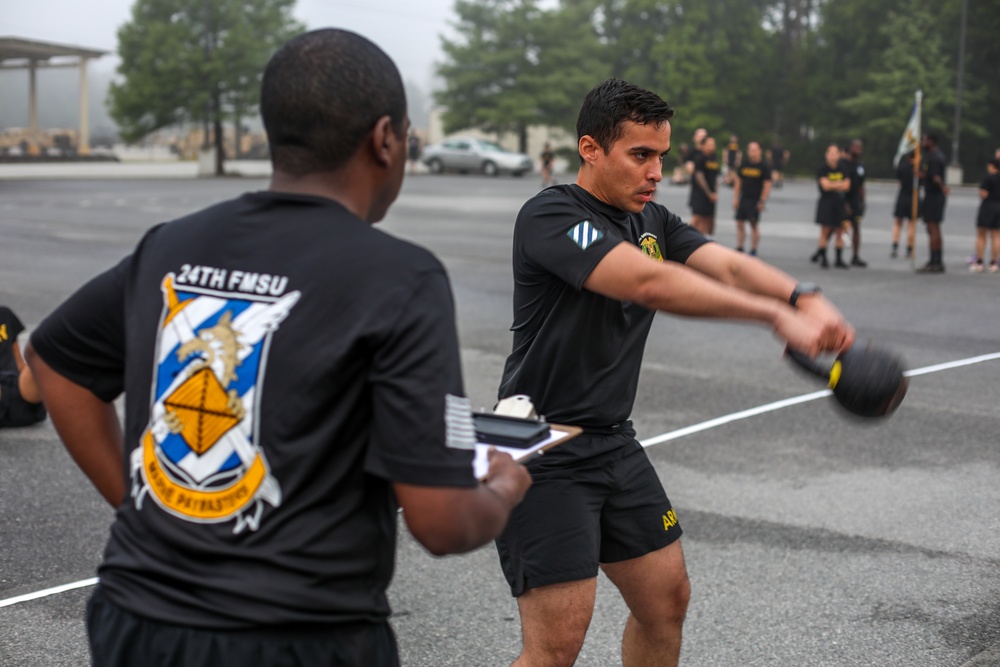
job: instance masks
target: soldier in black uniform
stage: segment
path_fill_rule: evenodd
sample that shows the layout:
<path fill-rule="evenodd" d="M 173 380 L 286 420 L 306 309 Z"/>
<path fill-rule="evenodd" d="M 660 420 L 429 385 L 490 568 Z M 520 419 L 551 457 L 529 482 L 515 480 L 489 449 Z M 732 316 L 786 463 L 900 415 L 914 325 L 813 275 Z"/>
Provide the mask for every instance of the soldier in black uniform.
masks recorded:
<path fill-rule="evenodd" d="M 540 157 L 541 161 L 542 189 L 555 183 L 553 174 L 555 155 L 551 148 L 550 144 L 546 142 Z"/>
<path fill-rule="evenodd" d="M 790 157 L 790 152 L 784 148 L 780 141 L 776 140 L 770 149 L 766 150 L 766 158 L 772 170 L 772 177 L 775 187 L 781 188 L 783 184 L 785 167 Z"/>
<path fill-rule="evenodd" d="M 684 167 L 689 177 L 693 175 L 695 167 L 694 159 L 701 150 L 703 142 L 708 133 L 705 128 L 698 128 L 693 132 L 691 145 L 684 155 Z M 690 198 L 688 203 L 690 206 Z"/>
<path fill-rule="evenodd" d="M 924 178 L 924 189 L 923 214 L 929 237 L 930 258 L 927 264 L 917 270 L 918 273 L 930 274 L 943 273 L 945 269 L 943 262 L 943 239 L 940 228 L 944 218 L 944 213 L 950 188 L 945 184 L 946 168 L 946 158 L 938 147 L 938 136 L 934 133 L 927 133 L 924 137 L 922 146 L 926 152 L 926 170 Z"/>
<path fill-rule="evenodd" d="M 676 666 L 690 588 L 681 549 L 679 521 L 630 423 L 645 341 L 657 310 L 693 317 L 727 318 L 764 324 L 792 346 L 812 353 L 849 347 L 854 331 L 814 286 L 807 287 L 769 265 L 711 242 L 651 198 L 662 177 L 662 162 L 669 150 L 672 109 L 655 94 L 621 80 L 609 80 L 593 89 L 585 99 L 577 121 L 578 147 L 582 163 L 575 183 L 549 187 L 528 201 L 517 216 L 513 241 L 514 302 L 513 349 L 506 363 L 498 397 L 527 394 L 549 421 L 582 426 L 584 434 L 529 464 L 535 482 L 497 543 L 503 569 L 520 610 L 524 646 L 517 665 L 571 665 L 576 660 L 592 616 L 598 570 L 603 570 L 630 608 L 622 646 L 625 664 Z"/>
<path fill-rule="evenodd" d="M 416 133 L 411 131 L 408 137 L 408 141 L 407 156 L 410 167 L 409 171 L 412 173 L 416 172 L 421 153 L 421 142 L 420 138 Z"/>
<path fill-rule="evenodd" d="M 904 220 L 908 220 L 906 234 L 907 241 L 905 258 L 911 259 L 914 247 L 916 234 L 916 222 L 919 217 L 921 205 L 919 191 L 921 180 L 914 151 L 910 151 L 901 158 L 896 168 L 896 177 L 899 183 L 899 189 L 893 211 L 894 220 L 892 230 L 892 241 L 891 258 L 897 258 L 900 237 Z M 914 171 L 917 172 L 918 203 L 916 214 L 913 210 Z"/>
<path fill-rule="evenodd" d="M 691 183 L 690 196 L 690 204 L 692 212 L 691 225 L 707 237 L 711 237 L 714 233 L 716 213 L 716 204 L 718 199 L 717 188 L 717 182 L 720 166 L 716 153 L 716 145 L 714 137 L 706 136 L 702 142 L 700 151 L 696 152 L 693 158 L 694 166 Z"/>
<path fill-rule="evenodd" d="M 987 239 L 989 237 L 991 248 L 991 258 L 988 271 L 996 274 L 1000 268 L 997 261 L 1000 254 L 1000 159 L 994 158 L 987 163 L 987 174 L 978 187 L 981 202 L 977 217 L 976 230 L 977 234 L 976 243 L 976 261 L 969 269 L 974 272 L 982 272 L 984 268 L 984 262 Z"/>
<path fill-rule="evenodd" d="M 845 204 L 845 198 L 850 186 L 850 181 L 845 169 L 845 162 L 841 158 L 841 149 L 835 142 L 827 147 L 824 163 L 817 172 L 816 179 L 820 194 L 817 204 L 816 223 L 821 226 L 817 251 L 810 258 L 812 262 L 819 262 L 822 268 L 828 268 L 827 249 L 830 235 L 834 235 L 836 255 L 835 267 L 845 269 L 850 266 L 843 261 L 843 227 L 849 220 Z"/>
<path fill-rule="evenodd" d="M 145 665 L 337 665 L 362 667 L 399 665 L 385 591 L 392 576 L 398 508 L 415 538 L 436 555 L 465 551 L 494 539 L 531 481 L 523 467 L 494 451 L 485 484 L 473 478 L 474 426 L 463 386 L 449 282 L 441 263 L 430 252 L 374 229 L 399 192 L 405 170 L 407 123 L 404 87 L 393 62 L 369 40 L 342 30 L 320 30 L 298 36 L 275 52 L 264 73 L 260 103 L 274 170 L 269 190 L 247 194 L 150 230 L 128 258 L 81 288 L 33 331 L 28 358 L 53 421 L 73 457 L 117 512 L 87 617 L 94 664 L 109 667 Z M 112 401 L 125 392 L 124 432 Z"/>
<path fill-rule="evenodd" d="M 25 364 L 17 337 L 25 330 L 22 322 L 8 306 L 0 306 L 0 428 L 9 427 L 21 427 L 37 423 L 45 419 L 46 412 L 31 371 Z"/>
<path fill-rule="evenodd" d="M 729 141 L 724 150 L 724 166 L 725 170 L 724 177 L 724 183 L 728 186 L 733 187 L 736 179 L 736 172 L 741 162 L 742 156 L 742 152 L 740 148 L 738 136 L 734 134 L 730 136 Z"/>
<path fill-rule="evenodd" d="M 861 221 L 866 209 L 865 169 L 861 161 L 863 150 L 863 142 L 859 139 L 854 139 L 851 143 L 846 159 L 847 172 L 850 182 L 850 186 L 846 198 L 846 204 L 852 230 L 852 255 L 851 266 L 864 268 L 868 265 L 859 255 L 861 243 Z"/>
<path fill-rule="evenodd" d="M 745 222 L 751 226 L 751 255 L 756 257 L 760 241 L 759 216 L 764 209 L 772 187 L 770 167 L 762 160 L 762 150 L 759 142 L 749 142 L 747 149 L 747 161 L 737 167 L 733 202 L 737 231 L 736 249 L 743 253 L 745 238 Z"/>

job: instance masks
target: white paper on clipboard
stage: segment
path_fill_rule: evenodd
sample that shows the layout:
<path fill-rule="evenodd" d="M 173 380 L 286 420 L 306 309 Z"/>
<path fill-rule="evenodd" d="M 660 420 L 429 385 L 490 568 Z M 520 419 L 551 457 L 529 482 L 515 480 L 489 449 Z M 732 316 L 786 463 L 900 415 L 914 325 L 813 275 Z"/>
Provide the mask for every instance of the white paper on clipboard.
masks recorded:
<path fill-rule="evenodd" d="M 483 479 L 489 470 L 488 451 L 491 446 L 500 451 L 510 454 L 515 461 L 526 460 L 563 441 L 573 438 L 581 432 L 580 428 L 558 425 L 550 425 L 548 436 L 532 446 L 524 448 L 509 447 L 476 442 L 475 455 L 473 463 L 474 474 L 477 479 Z"/>

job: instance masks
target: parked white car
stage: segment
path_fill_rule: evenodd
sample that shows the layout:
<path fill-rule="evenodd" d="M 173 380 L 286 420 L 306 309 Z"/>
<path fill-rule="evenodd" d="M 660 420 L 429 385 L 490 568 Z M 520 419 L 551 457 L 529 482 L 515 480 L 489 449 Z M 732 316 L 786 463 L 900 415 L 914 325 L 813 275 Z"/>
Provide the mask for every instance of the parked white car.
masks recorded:
<path fill-rule="evenodd" d="M 457 137 L 426 146 L 422 151 L 421 160 L 432 173 L 442 173 L 446 171 L 479 172 L 489 176 L 495 176 L 501 173 L 508 173 L 518 177 L 533 170 L 533 162 L 527 154 L 507 152 L 494 142 L 475 138 Z"/>

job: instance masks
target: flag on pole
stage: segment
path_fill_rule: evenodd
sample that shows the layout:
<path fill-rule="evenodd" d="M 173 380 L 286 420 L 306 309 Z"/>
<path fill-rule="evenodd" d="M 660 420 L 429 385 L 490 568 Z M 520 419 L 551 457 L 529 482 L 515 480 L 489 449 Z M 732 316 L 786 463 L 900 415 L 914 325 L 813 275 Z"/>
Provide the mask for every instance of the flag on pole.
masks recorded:
<path fill-rule="evenodd" d="M 921 109 L 922 91 L 918 90 L 915 95 L 915 99 L 910 118 L 899 144 L 893 163 L 894 167 L 898 166 L 900 159 L 908 152 L 916 149 L 921 137 Z"/>

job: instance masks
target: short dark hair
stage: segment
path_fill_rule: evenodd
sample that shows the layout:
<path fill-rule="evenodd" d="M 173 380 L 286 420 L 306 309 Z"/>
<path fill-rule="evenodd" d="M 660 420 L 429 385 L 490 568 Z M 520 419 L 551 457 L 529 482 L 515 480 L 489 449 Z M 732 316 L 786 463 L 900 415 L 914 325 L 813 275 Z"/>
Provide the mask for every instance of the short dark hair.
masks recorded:
<path fill-rule="evenodd" d="M 936 147 L 939 143 L 939 135 L 935 132 L 928 132 L 925 134 L 925 138 L 933 143 Z"/>
<path fill-rule="evenodd" d="M 400 74 L 389 56 L 372 42 L 355 33 L 338 29 L 322 29 L 301 34 L 286 43 L 274 54 L 265 68 L 261 91 L 260 112 L 267 133 L 273 168 L 297 175 L 321 171 L 334 171 L 342 167 L 355 152 L 380 117 L 389 116 L 395 133 L 401 138 L 405 135 L 406 97 Z"/>
<path fill-rule="evenodd" d="M 612 78 L 594 87 L 585 97 L 577 121 L 577 130 L 578 140 L 584 136 L 590 135 L 606 153 L 610 151 L 612 144 L 624 135 L 623 122 L 630 121 L 642 125 L 653 124 L 658 126 L 672 118 L 675 112 L 664 100 L 654 93 L 633 84 L 617 79 Z"/>

